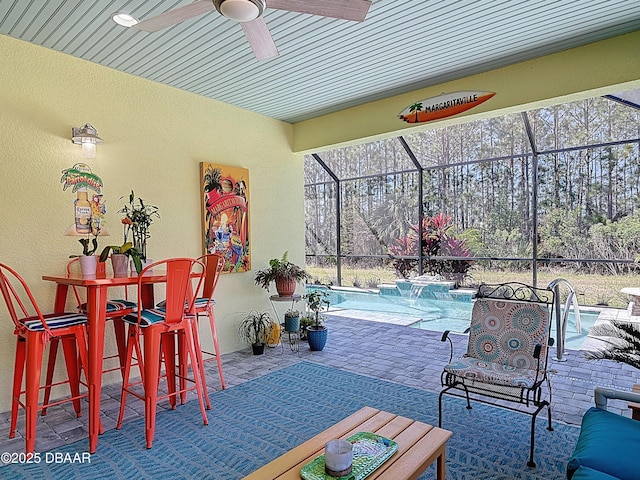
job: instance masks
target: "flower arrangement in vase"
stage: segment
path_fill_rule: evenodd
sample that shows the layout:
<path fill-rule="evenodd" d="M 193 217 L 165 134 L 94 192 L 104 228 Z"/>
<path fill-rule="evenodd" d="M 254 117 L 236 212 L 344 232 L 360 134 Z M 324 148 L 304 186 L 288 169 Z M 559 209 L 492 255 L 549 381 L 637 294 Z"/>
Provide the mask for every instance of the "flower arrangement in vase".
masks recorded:
<path fill-rule="evenodd" d="M 132 237 L 132 249 L 135 251 L 141 262 L 147 262 L 147 241 L 150 237 L 149 229 L 155 218 L 160 218 L 159 207 L 148 204 L 141 198 L 136 198 L 133 190 L 131 190 L 128 201 L 119 212 L 122 216 L 122 223 L 124 226 L 124 243 L 123 248 L 127 244 L 130 233 Z"/>

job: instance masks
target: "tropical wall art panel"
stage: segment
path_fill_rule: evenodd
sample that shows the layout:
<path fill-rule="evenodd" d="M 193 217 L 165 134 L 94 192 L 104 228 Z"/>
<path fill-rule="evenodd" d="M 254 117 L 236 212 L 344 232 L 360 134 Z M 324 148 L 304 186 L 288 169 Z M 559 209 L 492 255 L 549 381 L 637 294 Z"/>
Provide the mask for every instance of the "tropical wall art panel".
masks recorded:
<path fill-rule="evenodd" d="M 245 168 L 201 162 L 201 184 L 203 223 L 204 249 L 206 253 L 217 253 L 223 255 L 225 259 L 224 272 L 231 273 L 251 270 L 249 232 L 249 171 Z"/>

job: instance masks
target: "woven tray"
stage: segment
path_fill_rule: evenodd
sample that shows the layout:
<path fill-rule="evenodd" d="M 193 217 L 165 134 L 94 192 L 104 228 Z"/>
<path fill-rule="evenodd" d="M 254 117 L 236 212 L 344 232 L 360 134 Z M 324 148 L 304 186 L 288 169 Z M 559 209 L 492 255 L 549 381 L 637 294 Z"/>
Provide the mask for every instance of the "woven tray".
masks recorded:
<path fill-rule="evenodd" d="M 353 444 L 353 466 L 352 471 L 349 475 L 341 477 L 332 477 L 325 472 L 325 455 L 321 454 L 309 463 L 302 467 L 300 474 L 303 479 L 308 480 L 361 480 L 365 478 L 373 472 L 396 452 L 398 448 L 397 442 L 373 433 L 365 432 L 359 432 L 345 439 Z"/>

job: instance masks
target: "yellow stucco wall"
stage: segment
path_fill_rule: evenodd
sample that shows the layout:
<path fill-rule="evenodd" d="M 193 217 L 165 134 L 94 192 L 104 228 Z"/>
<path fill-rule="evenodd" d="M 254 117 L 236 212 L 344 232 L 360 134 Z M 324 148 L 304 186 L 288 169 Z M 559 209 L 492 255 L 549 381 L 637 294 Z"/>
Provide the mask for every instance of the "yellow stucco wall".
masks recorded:
<path fill-rule="evenodd" d="M 640 31 L 631 33 L 502 68 L 369 103 L 294 124 L 294 136 L 293 151 L 304 153 L 313 153 L 333 147 L 362 143 L 363 139 L 370 141 L 380 138 L 412 133 L 416 131 L 522 111 L 528 109 L 582 99 L 628 89 L 640 88 Z M 488 101 L 468 111 L 450 118 L 417 126 L 403 122 L 396 116 L 403 110 L 417 101 L 437 96 L 444 92 L 449 93 L 466 90 L 496 92 L 495 96 Z"/>
<path fill-rule="evenodd" d="M 103 180 L 108 211 L 106 217 L 111 236 L 100 240 L 101 246 L 122 243 L 118 211 L 121 205 L 119 198 L 131 191 L 160 208 L 161 218 L 152 225 L 148 256 L 157 259 L 174 256 L 199 256 L 202 252 L 199 182 L 199 163 L 203 161 L 246 167 L 250 171 L 252 268 L 264 268 L 270 259 L 288 249 L 291 261 L 304 263 L 303 159 L 291 153 L 292 131 L 291 125 L 129 75 L 0 35 L 0 170 L 0 262 L 11 265 L 24 275 L 44 310 L 53 306 L 54 285 L 40 279 L 44 273 L 63 273 L 69 255 L 82 253 L 77 238 L 62 236 L 66 228 L 73 223 L 73 193 L 62 190 L 61 171 L 83 160 L 80 147 L 71 143 L 71 128 L 92 123 L 106 143 L 98 146 L 96 158 L 87 162 Z M 237 337 L 235 312 L 270 309 L 265 291 L 254 285 L 253 272 L 225 275 L 218 285 L 216 310 L 219 338 L 224 353 L 243 347 Z M 0 307 L 0 411 L 9 410 L 14 347 L 13 327 L 4 306 Z"/>

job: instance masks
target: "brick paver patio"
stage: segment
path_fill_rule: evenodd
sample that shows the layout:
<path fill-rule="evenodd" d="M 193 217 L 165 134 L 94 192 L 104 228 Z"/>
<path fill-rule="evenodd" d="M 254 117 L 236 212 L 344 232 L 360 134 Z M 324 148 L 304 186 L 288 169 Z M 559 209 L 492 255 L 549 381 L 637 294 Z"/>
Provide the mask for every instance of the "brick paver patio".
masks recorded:
<path fill-rule="evenodd" d="M 440 341 L 441 333 L 417 329 L 388 323 L 379 317 L 373 321 L 347 316 L 350 312 L 335 312 L 337 315 L 328 315 L 326 323 L 329 333 L 327 345 L 322 352 L 311 352 L 305 342 L 297 355 L 286 346 L 266 349 L 264 356 L 253 356 L 249 349 L 223 355 L 224 372 L 228 388 L 300 361 L 309 361 L 434 392 L 440 391 L 440 374 L 449 357 L 449 343 Z M 640 371 L 628 366 L 606 361 L 586 361 L 580 352 L 570 350 L 562 362 L 555 360 L 555 350 L 551 349 L 551 358 L 553 397 L 552 408 L 553 420 L 578 425 L 585 410 L 593 405 L 593 390 L 596 385 L 630 390 L 634 383 L 640 383 Z M 76 419 L 70 404 L 50 408 L 48 414 L 39 421 L 37 433 L 37 451 L 45 451 L 87 437 L 87 415 Z M 118 413 L 120 392 L 120 385 L 104 386 L 101 405 L 104 429 L 114 428 Z M 24 415 L 21 411 L 16 439 L 8 439 L 9 416 L 7 412 L 0 415 L 0 451 L 16 452 L 24 450 L 24 440 L 19 436 L 24 427 Z M 132 398 L 127 405 L 127 421 L 144 415 L 143 403 Z M 209 362 L 207 366 L 209 386 L 212 392 L 220 388 L 215 362 Z M 463 354 L 468 337 L 461 335 L 452 335 L 456 354 Z M 630 415 L 625 403 L 613 402 L 611 406 L 625 415 Z M 10 395 L 10 385 L 3 388 L 3 395 Z"/>

